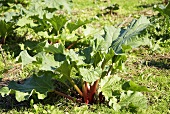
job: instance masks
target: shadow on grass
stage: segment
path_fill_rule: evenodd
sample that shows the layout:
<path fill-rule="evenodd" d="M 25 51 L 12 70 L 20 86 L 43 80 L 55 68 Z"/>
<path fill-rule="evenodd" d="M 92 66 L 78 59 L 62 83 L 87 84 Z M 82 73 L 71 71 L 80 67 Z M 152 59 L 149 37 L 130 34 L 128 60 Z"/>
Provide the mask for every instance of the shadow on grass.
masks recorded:
<path fill-rule="evenodd" d="M 5 97 L 0 96 L 0 110 L 4 112 L 7 112 L 14 109 L 15 110 L 20 111 L 18 112 L 26 110 L 33 107 L 32 106 L 31 100 L 33 100 L 34 104 L 38 104 L 41 103 L 43 105 L 48 105 L 46 104 L 53 105 L 57 102 L 60 101 L 61 97 L 62 96 L 57 95 L 54 93 L 48 93 L 48 95 L 45 99 L 41 100 L 40 101 L 37 97 L 37 95 L 32 95 L 29 99 L 25 101 L 19 102 L 15 99 L 15 95 L 13 94 L 9 95 Z"/>
<path fill-rule="evenodd" d="M 147 4 L 138 5 L 137 8 L 151 8 L 155 5 L 164 4 L 161 2 L 155 2 L 157 3 Z"/>
<path fill-rule="evenodd" d="M 145 60 L 144 65 L 158 67 L 156 68 L 166 69 L 170 69 L 170 58 L 161 58 L 163 59 L 153 60 L 146 61 Z"/>

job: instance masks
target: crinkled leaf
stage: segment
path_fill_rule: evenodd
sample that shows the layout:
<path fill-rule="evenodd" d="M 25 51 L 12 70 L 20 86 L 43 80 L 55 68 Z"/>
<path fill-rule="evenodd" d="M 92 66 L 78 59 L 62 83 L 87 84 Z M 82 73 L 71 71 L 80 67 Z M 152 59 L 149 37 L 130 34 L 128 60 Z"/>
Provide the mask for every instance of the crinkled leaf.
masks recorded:
<path fill-rule="evenodd" d="M 79 71 L 80 71 L 80 75 L 82 76 L 83 81 L 89 82 L 89 83 L 93 82 L 97 80 L 101 77 L 102 71 L 102 69 L 100 68 L 92 69 L 80 68 Z"/>
<path fill-rule="evenodd" d="M 40 69 L 40 70 L 51 71 L 55 71 L 56 69 L 60 64 L 60 63 L 56 61 L 55 62 L 54 55 L 48 55 L 43 52 L 39 53 L 34 57 L 37 57 L 41 59 L 42 59 L 42 63 Z"/>
<path fill-rule="evenodd" d="M 71 32 L 75 30 L 81 26 L 91 22 L 92 21 L 87 20 L 83 21 L 79 19 L 79 20 L 75 22 L 71 22 L 67 24 L 67 27 L 69 30 Z"/>
<path fill-rule="evenodd" d="M 116 40 L 120 33 L 120 28 L 116 28 L 113 26 L 105 26 L 104 28 L 104 32 L 105 32 L 103 36 L 104 40 L 104 42 L 102 44 L 102 48 L 105 50 L 107 50 L 111 45 L 114 40 Z"/>
<path fill-rule="evenodd" d="M 62 44 L 58 43 L 56 43 L 52 45 L 51 45 L 47 42 L 44 48 L 46 52 L 49 52 L 55 54 L 59 53 L 63 53 L 65 49 L 65 48 Z"/>
<path fill-rule="evenodd" d="M 125 82 L 122 86 L 122 89 L 125 90 L 137 91 L 141 91 L 141 92 L 145 91 L 149 91 L 147 87 L 143 86 L 141 86 L 137 84 L 132 81 L 127 81 L 129 82 Z"/>
<path fill-rule="evenodd" d="M 150 25 L 150 23 L 148 19 L 146 18 L 148 17 L 142 16 L 137 20 L 133 20 L 128 28 L 122 32 L 121 33 L 117 39 L 112 42 L 112 46 L 111 46 L 117 54 L 118 53 L 122 53 L 122 47 L 123 43 L 125 45 L 130 45 L 133 49 L 136 46 L 148 44 L 148 42 L 144 42 L 144 41 L 139 38 L 141 37 L 133 37 L 138 34 L 143 30 L 149 25 Z M 133 41 L 135 44 L 136 45 L 133 45 Z M 138 44 L 137 44 L 136 43 L 138 40 Z"/>
<path fill-rule="evenodd" d="M 116 82 L 120 81 L 121 78 L 115 75 L 116 76 L 104 77 L 105 78 L 101 79 L 101 82 L 99 83 L 100 89 L 99 87 L 99 92 L 103 92 L 101 93 L 105 96 L 106 100 L 110 100 L 108 99 L 111 98 L 113 95 L 112 96 L 113 88 L 116 89 L 117 87 L 115 86 L 117 86 Z"/>
<path fill-rule="evenodd" d="M 57 16 L 52 16 L 54 17 L 46 20 L 48 21 L 52 24 L 53 28 L 57 31 L 56 32 L 60 31 L 63 26 L 64 28 L 65 23 L 66 25 L 67 20 L 65 16 L 61 15 Z"/>
<path fill-rule="evenodd" d="M 9 11 L 11 12 L 4 12 L 3 16 L 4 15 L 5 16 L 0 18 L 4 20 L 7 22 L 15 21 L 14 20 L 15 15 L 16 16 L 19 16 L 20 14 L 18 12 L 14 11 Z"/>
<path fill-rule="evenodd" d="M 83 56 L 79 56 L 73 49 L 70 49 L 68 53 L 65 54 L 70 58 L 72 62 L 76 62 L 76 65 L 83 65 L 84 63 L 83 59 L 84 61 L 84 57 Z"/>
<path fill-rule="evenodd" d="M 36 61 L 36 58 L 30 56 L 27 52 L 27 50 L 23 50 L 25 51 L 22 51 L 16 59 L 16 61 L 20 61 L 19 62 L 21 61 L 22 63 L 22 67 L 28 64 L 34 62 L 32 61 Z"/>
<path fill-rule="evenodd" d="M 46 7 L 48 6 L 43 2 L 40 0 L 32 0 L 29 5 L 28 8 L 29 9 L 24 9 L 24 13 L 25 12 L 27 16 L 33 16 L 38 15 L 39 18 L 42 19 L 44 14 L 48 11 L 42 10 Z"/>
<path fill-rule="evenodd" d="M 53 88 L 53 83 L 51 79 L 52 77 L 51 75 L 45 74 L 46 75 L 38 76 L 34 75 L 26 80 L 23 84 L 18 84 L 17 82 L 13 81 L 10 82 L 8 86 L 9 89 L 15 90 L 16 98 L 19 101 L 27 100 L 31 95 L 35 93 L 38 94 L 38 98 L 41 99 L 45 98 L 47 96 L 47 92 L 53 91 L 54 87 Z"/>
<path fill-rule="evenodd" d="M 31 20 L 25 17 L 24 17 L 20 19 L 19 19 L 17 23 L 17 25 L 22 27 L 29 24 L 31 26 L 36 26 L 36 24 L 32 21 L 34 20 Z"/>
<path fill-rule="evenodd" d="M 128 108 L 126 107 L 133 108 L 137 108 L 146 109 L 147 107 L 147 100 L 143 95 L 143 94 L 139 92 L 128 91 L 123 93 L 122 93 L 120 97 L 120 100 L 119 105 L 122 107 Z"/>

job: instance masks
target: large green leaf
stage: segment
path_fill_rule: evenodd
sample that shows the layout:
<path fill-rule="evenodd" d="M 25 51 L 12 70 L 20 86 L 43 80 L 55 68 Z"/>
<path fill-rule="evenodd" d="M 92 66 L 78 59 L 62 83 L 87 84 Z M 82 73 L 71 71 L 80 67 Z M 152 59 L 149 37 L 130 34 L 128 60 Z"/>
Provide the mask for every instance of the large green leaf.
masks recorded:
<path fill-rule="evenodd" d="M 24 9 L 25 14 L 28 16 L 33 16 L 38 15 L 39 18 L 42 19 L 44 14 L 48 11 L 44 10 L 42 9 L 44 9 L 48 6 L 43 2 L 41 1 L 43 0 L 31 0 L 31 1 L 27 9 Z"/>
<path fill-rule="evenodd" d="M 33 75 L 33 76 L 25 80 L 23 84 L 18 84 L 17 82 L 13 81 L 10 82 L 8 86 L 10 89 L 19 90 L 17 91 L 26 92 L 30 92 L 34 89 L 38 92 L 42 94 L 46 94 L 47 91 L 50 91 L 54 89 L 53 86 L 52 79 L 51 81 L 52 76 L 47 74 L 43 74 L 45 75 L 39 76 Z"/>
<path fill-rule="evenodd" d="M 143 30 L 149 25 L 150 25 L 150 21 L 146 18 L 148 17 L 142 16 L 137 20 L 133 20 L 130 25 L 126 30 L 121 30 L 119 37 L 117 39 L 113 41 L 111 46 L 114 50 L 117 53 L 121 53 L 122 51 L 122 45 L 129 45 L 133 48 L 141 45 L 146 45 L 150 43 L 145 41 L 139 37 L 133 37 L 138 34 Z"/>
<path fill-rule="evenodd" d="M 38 95 L 38 99 L 44 99 L 47 95 L 47 93 L 52 91 L 54 90 L 53 83 L 51 79 L 52 79 L 52 75 L 48 74 L 43 74 L 45 75 L 38 76 L 34 75 L 31 77 L 25 80 L 23 84 L 18 84 L 17 82 L 13 81 L 10 82 L 8 86 L 9 87 L 4 87 L 0 89 L 0 93 L 2 96 L 3 98 L 5 95 L 14 94 L 15 94 L 15 96 L 18 102 L 25 101 L 23 100 L 28 100 L 33 94 L 37 94 Z"/>

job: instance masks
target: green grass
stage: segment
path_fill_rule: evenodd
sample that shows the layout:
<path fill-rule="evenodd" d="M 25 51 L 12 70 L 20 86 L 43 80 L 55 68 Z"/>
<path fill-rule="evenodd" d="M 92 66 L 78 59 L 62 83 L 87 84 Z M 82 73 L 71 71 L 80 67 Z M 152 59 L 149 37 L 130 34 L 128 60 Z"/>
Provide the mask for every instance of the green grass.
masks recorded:
<path fill-rule="evenodd" d="M 170 113 L 170 53 L 169 51 L 170 49 L 166 43 L 162 43 L 166 45 L 166 46 L 159 51 L 154 51 L 148 48 L 144 48 L 142 47 L 131 52 L 129 52 L 129 56 L 126 65 L 126 72 L 119 72 L 118 75 L 127 80 L 133 80 L 138 84 L 146 86 L 153 91 L 149 92 L 145 92 L 144 94 L 148 99 L 148 108 L 145 110 L 138 110 L 138 114 L 166 114 Z M 137 17 L 142 14 L 145 14 L 146 11 L 151 10 L 153 5 L 160 3 L 160 0 L 134 0 L 133 2 L 128 0 L 122 0 L 120 3 L 120 0 L 111 0 L 111 3 L 105 3 L 99 0 L 95 5 L 92 0 L 73 0 L 74 5 L 73 6 L 73 14 L 77 19 L 77 17 L 86 19 L 86 18 L 90 19 L 91 18 L 95 19 L 92 26 L 100 27 L 106 24 L 117 24 L 127 19 L 130 14 L 132 15 L 127 22 L 128 23 L 133 17 Z M 91 105 L 77 104 L 67 100 L 57 95 L 56 98 L 48 98 L 43 101 L 38 101 L 34 100 L 26 101 L 19 103 L 15 100 L 13 96 L 9 96 L 5 98 L 0 97 L 0 113 L 11 113 L 38 114 L 40 113 L 47 114 L 81 114 L 126 114 L 131 113 L 130 110 L 124 110 L 116 112 L 112 109 L 106 105 L 96 104 L 98 105 Z M 31 73 L 36 72 L 36 68 L 32 68 L 32 66 L 28 66 L 22 70 L 20 64 L 15 64 L 15 58 L 12 54 L 7 51 L 4 51 L 5 57 L 4 59 L 0 54 L 0 78 L 6 79 L 6 81 L 11 80 L 22 80 L 31 75 Z M 104 15 L 97 17 L 97 14 L 101 14 L 105 11 L 101 10 L 102 9 L 115 3 L 119 4 L 120 8 L 116 13 L 116 15 Z M 5 60 L 6 66 L 3 61 Z"/>
<path fill-rule="evenodd" d="M 119 24 L 125 21 L 125 25 L 127 25 L 134 17 L 138 17 L 141 15 L 147 15 L 149 16 L 154 14 L 154 12 L 152 10 L 154 5 L 160 4 L 162 2 L 159 0 L 133 0 L 133 2 L 132 2 L 128 0 L 110 0 L 110 2 L 102 2 L 105 0 L 97 0 L 96 4 L 95 2 L 94 4 L 92 0 L 73 0 L 73 16 L 74 14 L 77 19 L 77 16 L 83 18 L 89 18 L 97 19 L 94 24 L 96 26 L 102 26 L 108 24 L 113 24 L 111 25 Z M 109 13 L 105 15 L 104 13 L 106 12 L 105 8 L 109 7 L 107 6 L 111 6 L 114 4 L 118 4 L 119 6 L 119 10 L 112 11 L 116 13 L 112 15 L 109 14 Z"/>

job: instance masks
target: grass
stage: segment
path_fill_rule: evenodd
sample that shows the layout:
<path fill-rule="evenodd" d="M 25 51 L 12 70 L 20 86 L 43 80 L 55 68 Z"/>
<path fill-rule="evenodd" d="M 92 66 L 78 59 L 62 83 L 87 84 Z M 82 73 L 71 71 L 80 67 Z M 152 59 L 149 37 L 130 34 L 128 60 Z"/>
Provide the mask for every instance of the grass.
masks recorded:
<path fill-rule="evenodd" d="M 145 47 L 141 47 L 133 51 L 129 52 L 129 56 L 126 62 L 126 68 L 125 72 L 119 72 L 118 75 L 127 80 L 132 80 L 141 85 L 146 86 L 152 90 L 152 92 L 147 92 L 143 94 L 148 98 L 148 108 L 145 110 L 138 110 L 137 114 L 138 113 L 145 114 L 170 114 L 170 62 L 170 48 L 167 44 L 165 47 L 155 51 L 149 48 Z M 91 18 L 95 19 L 92 26 L 98 27 L 99 25 L 100 27 L 106 24 L 118 24 L 127 19 L 129 20 L 124 24 L 127 24 L 133 17 L 137 17 L 142 14 L 145 14 L 152 9 L 153 4 L 160 4 L 159 0 L 134 0 L 133 2 L 125 0 L 119 1 L 121 0 L 113 0 L 109 3 L 107 2 L 103 2 L 99 0 L 95 4 L 90 0 L 73 0 L 74 5 L 73 8 L 73 12 L 74 18 Z M 71 114 L 94 114 L 98 113 L 103 114 L 131 114 L 130 110 L 124 110 L 116 112 L 108 106 L 99 104 L 95 105 L 91 105 L 77 104 L 67 100 L 59 96 L 57 96 L 54 98 L 49 97 L 42 101 L 37 101 L 34 97 L 28 101 L 26 101 L 19 103 L 14 99 L 14 96 L 9 96 L 4 98 L 0 97 L 0 113 L 4 114 L 7 113 L 13 113 L 36 114 L 42 113 L 45 114 L 64 114 L 62 113 Z M 12 54 L 7 51 L 3 51 L 6 58 L 0 57 L 0 79 L 3 81 L 8 82 L 8 80 L 22 80 L 28 77 L 32 72 L 36 72 L 36 68 L 32 68 L 32 66 L 28 66 L 21 71 L 21 65 L 14 62 L 15 58 L 13 54 Z M 103 9 L 115 3 L 119 4 L 119 9 L 116 13 L 112 15 L 108 14 L 107 15 L 103 15 L 104 10 Z M 0 82 L 0 86 L 7 83 Z M 4 61 L 5 59 L 6 67 L 3 61 Z M 99 17 L 98 14 L 102 14 Z M 53 96 L 52 94 L 49 95 Z"/>
<path fill-rule="evenodd" d="M 170 87 L 170 63 L 170 55 L 169 51 L 165 56 L 164 53 L 155 53 L 157 52 L 151 53 L 147 50 L 144 50 L 147 48 L 144 48 L 136 51 L 129 56 L 131 56 L 129 61 L 127 61 L 127 67 L 128 65 L 127 74 L 124 75 L 125 78 L 129 78 L 142 85 L 144 85 L 148 87 L 153 91 L 151 92 L 145 93 L 149 101 L 149 106 L 147 110 L 145 111 L 149 114 L 154 113 L 158 113 L 162 114 L 165 113 L 169 113 L 170 109 L 169 110 L 170 106 L 169 103 L 168 103 L 170 99 L 170 91 L 169 93 Z"/>
<path fill-rule="evenodd" d="M 93 25 L 100 26 L 101 26 L 109 24 L 116 25 L 122 23 L 120 22 L 124 22 L 125 26 L 129 22 L 135 17 L 139 17 L 139 15 L 145 15 L 150 16 L 154 14 L 154 13 L 152 10 L 153 6 L 161 3 L 159 0 L 133 0 L 133 2 L 132 2 L 125 0 L 119 1 L 121 0 L 110 0 L 110 2 L 102 2 L 105 0 L 97 0 L 96 4 L 95 2 L 94 4 L 92 0 L 73 0 L 74 5 L 73 6 L 73 11 L 76 16 L 83 18 L 89 18 L 96 19 L 95 24 Z M 105 13 L 107 12 L 105 8 L 106 8 L 113 5 L 114 4 L 118 4 L 119 6 L 119 10 L 114 10 L 110 13 Z"/>

